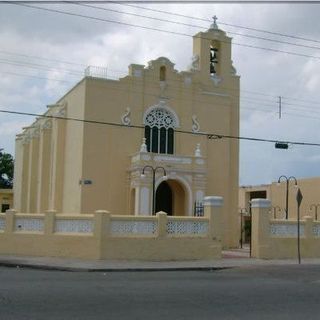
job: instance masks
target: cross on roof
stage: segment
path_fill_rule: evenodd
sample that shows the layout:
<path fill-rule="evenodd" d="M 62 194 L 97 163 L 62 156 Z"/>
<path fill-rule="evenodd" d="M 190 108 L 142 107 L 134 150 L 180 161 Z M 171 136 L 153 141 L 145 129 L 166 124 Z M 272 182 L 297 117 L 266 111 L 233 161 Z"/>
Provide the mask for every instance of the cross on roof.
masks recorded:
<path fill-rule="evenodd" d="M 218 19 L 216 15 L 215 15 L 211 18 L 213 19 L 213 23 L 211 24 L 210 29 L 218 29 L 217 20 Z"/>

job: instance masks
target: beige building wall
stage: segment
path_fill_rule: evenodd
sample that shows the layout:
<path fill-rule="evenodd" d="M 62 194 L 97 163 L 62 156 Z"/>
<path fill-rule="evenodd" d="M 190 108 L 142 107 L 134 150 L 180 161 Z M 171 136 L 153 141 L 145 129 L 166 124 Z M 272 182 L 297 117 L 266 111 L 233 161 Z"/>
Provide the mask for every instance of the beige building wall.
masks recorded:
<path fill-rule="evenodd" d="M 194 202 L 203 200 L 205 196 L 215 195 L 224 197 L 223 217 L 224 233 L 223 242 L 225 246 L 236 246 L 238 242 L 238 177 L 239 147 L 238 140 L 222 138 L 218 135 L 238 136 L 239 132 L 239 78 L 232 64 L 231 55 L 231 39 L 213 23 L 208 31 L 195 34 L 192 64 L 188 71 L 178 72 L 171 61 L 164 57 L 149 62 L 148 66 L 130 64 L 128 76 L 117 81 L 87 76 L 55 104 L 49 107 L 46 116 L 65 117 L 74 120 L 50 119 L 39 119 L 24 131 L 17 146 L 16 154 L 20 154 L 15 185 L 19 195 L 16 205 L 23 212 L 42 212 L 48 209 L 64 213 L 91 213 L 99 209 L 105 209 L 115 214 L 151 215 L 152 211 L 152 175 L 150 171 L 146 171 L 146 178 L 142 179 L 141 175 L 144 165 L 165 167 L 172 194 L 173 215 L 192 215 Z M 170 115 L 174 132 L 174 147 L 173 154 L 147 152 L 143 139 L 149 115 L 157 110 Z M 210 69 L 210 54 L 216 49 L 218 63 L 212 62 L 215 66 L 214 73 Z M 164 181 L 163 173 L 157 172 L 155 176 L 155 189 Z M 212 139 L 208 139 L 205 133 L 212 134 Z"/>
<path fill-rule="evenodd" d="M 300 212 L 301 216 L 312 216 L 315 220 L 316 216 L 316 209 L 318 214 L 318 221 L 320 218 L 320 197 L 319 193 L 320 187 L 320 177 L 297 179 L 297 186 L 294 179 L 290 179 L 288 187 L 288 215 L 289 219 L 297 219 L 297 205 L 296 196 L 299 187 L 303 196 L 300 208 Z M 280 184 L 277 182 L 273 182 L 269 185 L 247 186 L 243 186 L 239 188 L 239 208 L 248 208 L 248 203 L 250 199 L 250 195 L 260 191 L 266 191 L 266 199 L 271 200 L 271 210 L 272 216 L 280 219 L 285 217 L 287 182 L 281 180 Z"/>

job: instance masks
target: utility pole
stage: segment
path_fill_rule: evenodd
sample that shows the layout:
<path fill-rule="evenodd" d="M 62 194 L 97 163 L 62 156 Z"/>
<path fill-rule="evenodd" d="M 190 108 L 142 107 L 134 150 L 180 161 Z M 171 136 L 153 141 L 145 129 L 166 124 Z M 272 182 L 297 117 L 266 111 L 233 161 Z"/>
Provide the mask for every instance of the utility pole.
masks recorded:
<path fill-rule="evenodd" d="M 279 103 L 278 101 L 279 105 L 279 119 L 281 119 L 282 111 L 282 100 L 280 95 L 279 98 Z"/>

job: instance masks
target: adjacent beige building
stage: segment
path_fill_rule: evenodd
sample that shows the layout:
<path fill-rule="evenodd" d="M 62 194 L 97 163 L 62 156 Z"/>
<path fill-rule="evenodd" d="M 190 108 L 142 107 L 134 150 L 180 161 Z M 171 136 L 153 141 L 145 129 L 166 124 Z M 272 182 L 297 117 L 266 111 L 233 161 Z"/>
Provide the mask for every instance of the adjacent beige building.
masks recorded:
<path fill-rule="evenodd" d="M 320 177 L 315 177 L 311 178 L 297 179 L 290 178 L 288 185 L 288 219 L 296 220 L 297 216 L 297 203 L 296 196 L 299 187 L 303 196 L 300 208 L 301 216 L 311 216 L 316 220 L 320 220 Z M 247 212 L 249 209 L 249 201 L 256 198 L 269 199 L 271 202 L 271 214 L 273 218 L 282 219 L 286 217 L 287 187 L 287 183 L 285 178 L 281 178 L 279 183 L 276 181 L 269 184 L 253 186 L 243 186 L 239 188 L 239 209 L 243 208 L 247 208 Z"/>
<path fill-rule="evenodd" d="M 67 214 L 92 213 L 100 209 L 108 210 L 114 215 L 128 215 L 145 216 L 162 210 L 173 216 L 193 216 L 196 201 L 201 203 L 204 197 L 213 195 L 223 197 L 223 246 L 233 247 L 238 245 L 239 234 L 238 219 L 238 177 L 239 145 L 236 139 L 221 139 L 220 135 L 239 136 L 239 79 L 231 59 L 231 38 L 213 22 L 208 31 L 200 32 L 193 37 L 193 54 L 190 69 L 179 72 L 168 58 L 161 57 L 149 62 L 147 66 L 130 64 L 128 75 L 116 81 L 93 75 L 88 68 L 88 74 L 67 93 L 53 105 L 49 105 L 44 117 L 38 119 L 17 136 L 16 147 L 14 191 L 15 195 L 14 209 L 22 213 L 43 213 L 49 210 Z M 208 134 L 213 134 L 212 139 L 208 139 Z"/>

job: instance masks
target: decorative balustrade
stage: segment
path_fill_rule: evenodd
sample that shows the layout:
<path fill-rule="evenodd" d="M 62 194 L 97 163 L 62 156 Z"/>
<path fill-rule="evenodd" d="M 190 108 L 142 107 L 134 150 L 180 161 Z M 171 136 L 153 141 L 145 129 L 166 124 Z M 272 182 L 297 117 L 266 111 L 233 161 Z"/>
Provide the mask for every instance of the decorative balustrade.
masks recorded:
<path fill-rule="evenodd" d="M 167 226 L 166 225 L 167 234 L 172 236 L 176 235 L 199 236 L 205 236 L 208 234 L 209 226 L 209 220 L 204 218 L 190 218 L 168 217 Z"/>
<path fill-rule="evenodd" d="M 20 214 L 15 216 L 14 225 L 14 231 L 21 232 L 44 232 L 44 215 L 38 215 L 34 214 L 26 215 Z"/>
<path fill-rule="evenodd" d="M 110 232 L 111 230 L 111 235 L 118 236 L 133 235 L 137 236 L 139 235 L 143 236 L 150 235 L 156 235 L 158 230 L 158 223 L 155 217 L 150 217 L 149 219 L 136 217 L 113 217 L 111 221 Z"/>
<path fill-rule="evenodd" d="M 298 233 L 298 229 L 297 224 L 296 222 L 289 222 L 285 221 L 282 223 L 270 223 L 270 232 L 271 236 L 282 237 L 297 237 Z M 300 236 L 304 236 L 305 232 L 304 224 L 302 223 L 301 222 L 300 229 Z"/>
<path fill-rule="evenodd" d="M 0 218 L 0 232 L 5 230 L 6 223 L 5 219 L 5 215 L 4 214 L 2 215 L 1 213 Z"/>
<path fill-rule="evenodd" d="M 60 215 L 56 215 L 54 231 L 56 233 L 71 233 L 92 234 L 94 230 L 94 228 L 93 215 L 86 215 L 80 216 L 78 215 L 75 217 L 71 215 L 64 215 L 66 216 Z"/>
<path fill-rule="evenodd" d="M 208 237 L 210 220 L 205 217 L 196 217 L 168 216 L 163 213 L 161 215 L 151 216 L 110 215 L 109 213 L 104 213 L 102 217 L 106 218 L 104 223 L 103 232 L 109 237 L 125 237 L 129 236 L 140 237 L 179 237 L 183 236 L 192 237 Z M 0 214 L 0 231 L 6 232 L 7 219 L 11 219 L 12 231 L 16 232 L 39 233 L 43 233 L 47 232 L 55 234 L 71 234 L 94 235 L 97 221 L 95 214 L 55 214 L 51 215 L 47 214 L 18 214 L 16 213 L 12 215 L 8 214 Z"/>
<path fill-rule="evenodd" d="M 312 231 L 313 236 L 318 237 L 320 237 L 320 223 L 316 222 L 315 222 L 313 226 Z"/>

